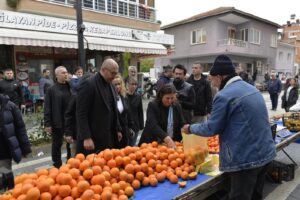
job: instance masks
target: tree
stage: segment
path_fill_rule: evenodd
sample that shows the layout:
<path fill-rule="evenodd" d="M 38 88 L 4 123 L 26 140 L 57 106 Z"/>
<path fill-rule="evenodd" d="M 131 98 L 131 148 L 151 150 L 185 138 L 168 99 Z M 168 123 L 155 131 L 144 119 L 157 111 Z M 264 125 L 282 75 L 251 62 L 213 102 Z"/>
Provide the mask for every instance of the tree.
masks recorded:
<path fill-rule="evenodd" d="M 131 53 L 127 52 L 125 52 L 122 54 L 123 66 L 123 74 L 122 72 L 123 77 L 127 77 L 128 75 L 128 69 L 131 57 Z"/>
<path fill-rule="evenodd" d="M 154 59 L 152 58 L 147 58 L 145 59 L 141 59 L 140 62 L 140 71 L 143 72 L 149 72 L 151 67 L 152 69 L 154 65 Z"/>

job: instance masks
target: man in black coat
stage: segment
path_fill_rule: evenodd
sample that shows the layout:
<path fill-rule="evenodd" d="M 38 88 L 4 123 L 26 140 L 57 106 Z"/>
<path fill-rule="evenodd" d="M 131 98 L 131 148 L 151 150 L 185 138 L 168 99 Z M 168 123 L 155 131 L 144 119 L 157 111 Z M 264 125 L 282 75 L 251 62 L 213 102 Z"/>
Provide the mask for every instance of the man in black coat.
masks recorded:
<path fill-rule="evenodd" d="M 76 105 L 76 114 L 78 127 L 77 144 L 77 152 L 87 154 L 95 152 L 98 152 L 107 148 L 117 148 L 122 137 L 121 128 L 119 124 L 118 119 L 116 99 L 116 95 L 114 87 L 111 83 L 117 74 L 119 69 L 118 64 L 112 59 L 106 59 L 102 65 L 99 72 L 79 86 L 79 88 Z"/>
<path fill-rule="evenodd" d="M 54 85 L 50 87 L 47 91 L 45 99 L 44 111 L 44 115 L 45 131 L 52 134 L 52 156 L 53 166 L 58 168 L 62 165 L 61 152 L 61 147 L 63 143 L 64 129 L 65 124 L 64 121 L 64 114 L 67 108 L 69 101 L 71 97 L 71 93 L 70 86 L 67 81 L 68 77 L 68 73 L 66 67 L 60 66 L 55 69 L 55 74 L 57 81 Z"/>
<path fill-rule="evenodd" d="M 8 68 L 9 69 L 4 70 L 4 79 L 0 81 L 0 93 L 1 93 L 8 96 L 12 102 L 16 104 L 19 108 L 25 108 L 25 103 L 23 94 L 21 86 L 14 78 L 14 74 L 13 70 Z"/>
<path fill-rule="evenodd" d="M 195 92 L 192 85 L 184 80 L 187 72 L 186 68 L 182 65 L 179 64 L 174 67 L 173 72 L 174 77 L 173 84 L 175 86 L 177 93 L 177 99 L 181 106 L 185 122 L 187 123 L 191 123 L 193 115 L 193 110 L 195 103 Z"/>
<path fill-rule="evenodd" d="M 203 122 L 207 120 L 207 114 L 210 114 L 212 107 L 212 95 L 210 83 L 207 79 L 208 78 L 204 75 L 202 73 L 203 68 L 199 62 L 197 62 L 193 64 L 192 69 L 192 74 L 187 81 L 188 83 L 192 84 L 195 92 L 196 102 L 193 109 L 194 113 L 193 112 L 194 115 L 192 119 L 192 123 L 198 123 Z"/>
<path fill-rule="evenodd" d="M 0 174 L 6 173 L 4 174 L 7 175 L 1 178 L 5 177 L 4 184 L 0 184 L 0 189 L 11 189 L 13 186 L 12 163 L 12 159 L 17 163 L 21 162 L 22 157 L 26 157 L 31 151 L 31 146 L 27 134 L 25 125 L 20 111 L 14 103 L 10 101 L 8 97 L 0 93 Z"/>

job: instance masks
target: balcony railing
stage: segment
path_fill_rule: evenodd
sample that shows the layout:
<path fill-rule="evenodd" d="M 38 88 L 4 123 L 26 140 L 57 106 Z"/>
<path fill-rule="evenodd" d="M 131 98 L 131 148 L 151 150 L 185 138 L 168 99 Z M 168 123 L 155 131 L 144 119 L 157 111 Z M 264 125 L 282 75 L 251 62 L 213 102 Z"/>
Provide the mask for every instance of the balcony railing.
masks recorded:
<path fill-rule="evenodd" d="M 244 47 L 244 48 L 248 47 L 248 42 L 246 41 L 234 39 L 228 38 L 230 39 L 227 39 L 219 40 L 217 43 L 218 46 L 229 46 Z"/>
<path fill-rule="evenodd" d="M 129 0 L 82 0 L 82 5 L 83 9 L 106 13 L 137 19 L 151 22 L 155 22 L 156 20 L 156 10 L 152 7 L 150 7 L 144 4 L 140 4 Z M 41 1 L 55 3 L 64 5 L 73 6 L 74 2 L 76 2 L 76 0 L 43 0 Z"/>

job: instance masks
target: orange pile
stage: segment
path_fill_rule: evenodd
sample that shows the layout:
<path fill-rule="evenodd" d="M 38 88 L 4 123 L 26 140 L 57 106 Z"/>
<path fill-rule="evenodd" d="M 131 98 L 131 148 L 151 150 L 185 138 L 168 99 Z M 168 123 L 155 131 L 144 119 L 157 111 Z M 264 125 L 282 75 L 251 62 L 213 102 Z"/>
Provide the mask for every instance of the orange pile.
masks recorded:
<path fill-rule="evenodd" d="M 219 148 L 220 150 L 219 143 L 219 137 L 220 136 L 216 135 L 212 137 L 209 137 L 207 141 L 208 149 L 210 153 L 219 153 Z"/>
<path fill-rule="evenodd" d="M 167 148 L 166 146 L 160 145 L 156 142 L 148 144 L 143 144 L 139 147 L 132 147 L 128 146 L 122 149 L 107 149 L 97 154 L 91 154 L 85 157 L 83 154 L 77 154 L 74 158 L 70 158 L 67 163 L 59 168 L 42 169 L 30 174 L 23 174 L 15 178 L 15 187 L 6 194 L 0 196 L 0 200 L 12 199 L 23 200 L 49 200 L 53 199 L 58 200 L 74 200 L 79 198 L 82 200 L 104 200 L 108 199 L 117 200 L 125 200 L 134 195 L 134 191 L 142 187 L 151 186 L 157 186 L 158 182 L 162 182 L 167 179 L 172 183 L 177 183 L 179 178 L 185 180 L 195 178 L 193 160 L 187 158 L 183 151 L 182 144 L 178 143 L 176 150 Z"/>

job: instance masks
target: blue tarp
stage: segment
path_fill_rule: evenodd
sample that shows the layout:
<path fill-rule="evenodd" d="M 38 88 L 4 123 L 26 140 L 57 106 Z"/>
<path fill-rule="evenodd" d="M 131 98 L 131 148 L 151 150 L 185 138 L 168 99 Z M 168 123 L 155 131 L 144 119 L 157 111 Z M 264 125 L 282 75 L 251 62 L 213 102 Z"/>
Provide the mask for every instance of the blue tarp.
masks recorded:
<path fill-rule="evenodd" d="M 186 187 L 182 188 L 180 188 L 178 184 L 171 184 L 167 179 L 166 181 L 162 183 L 157 183 L 159 184 L 155 187 L 147 186 L 149 187 L 143 187 L 139 190 L 135 190 L 135 194 L 133 198 L 131 199 L 144 200 L 156 200 L 154 199 L 161 200 L 170 200 L 175 197 L 198 185 L 212 178 L 214 178 L 213 177 L 202 174 L 198 174 L 197 179 L 195 180 L 188 180 L 187 183 Z"/>

